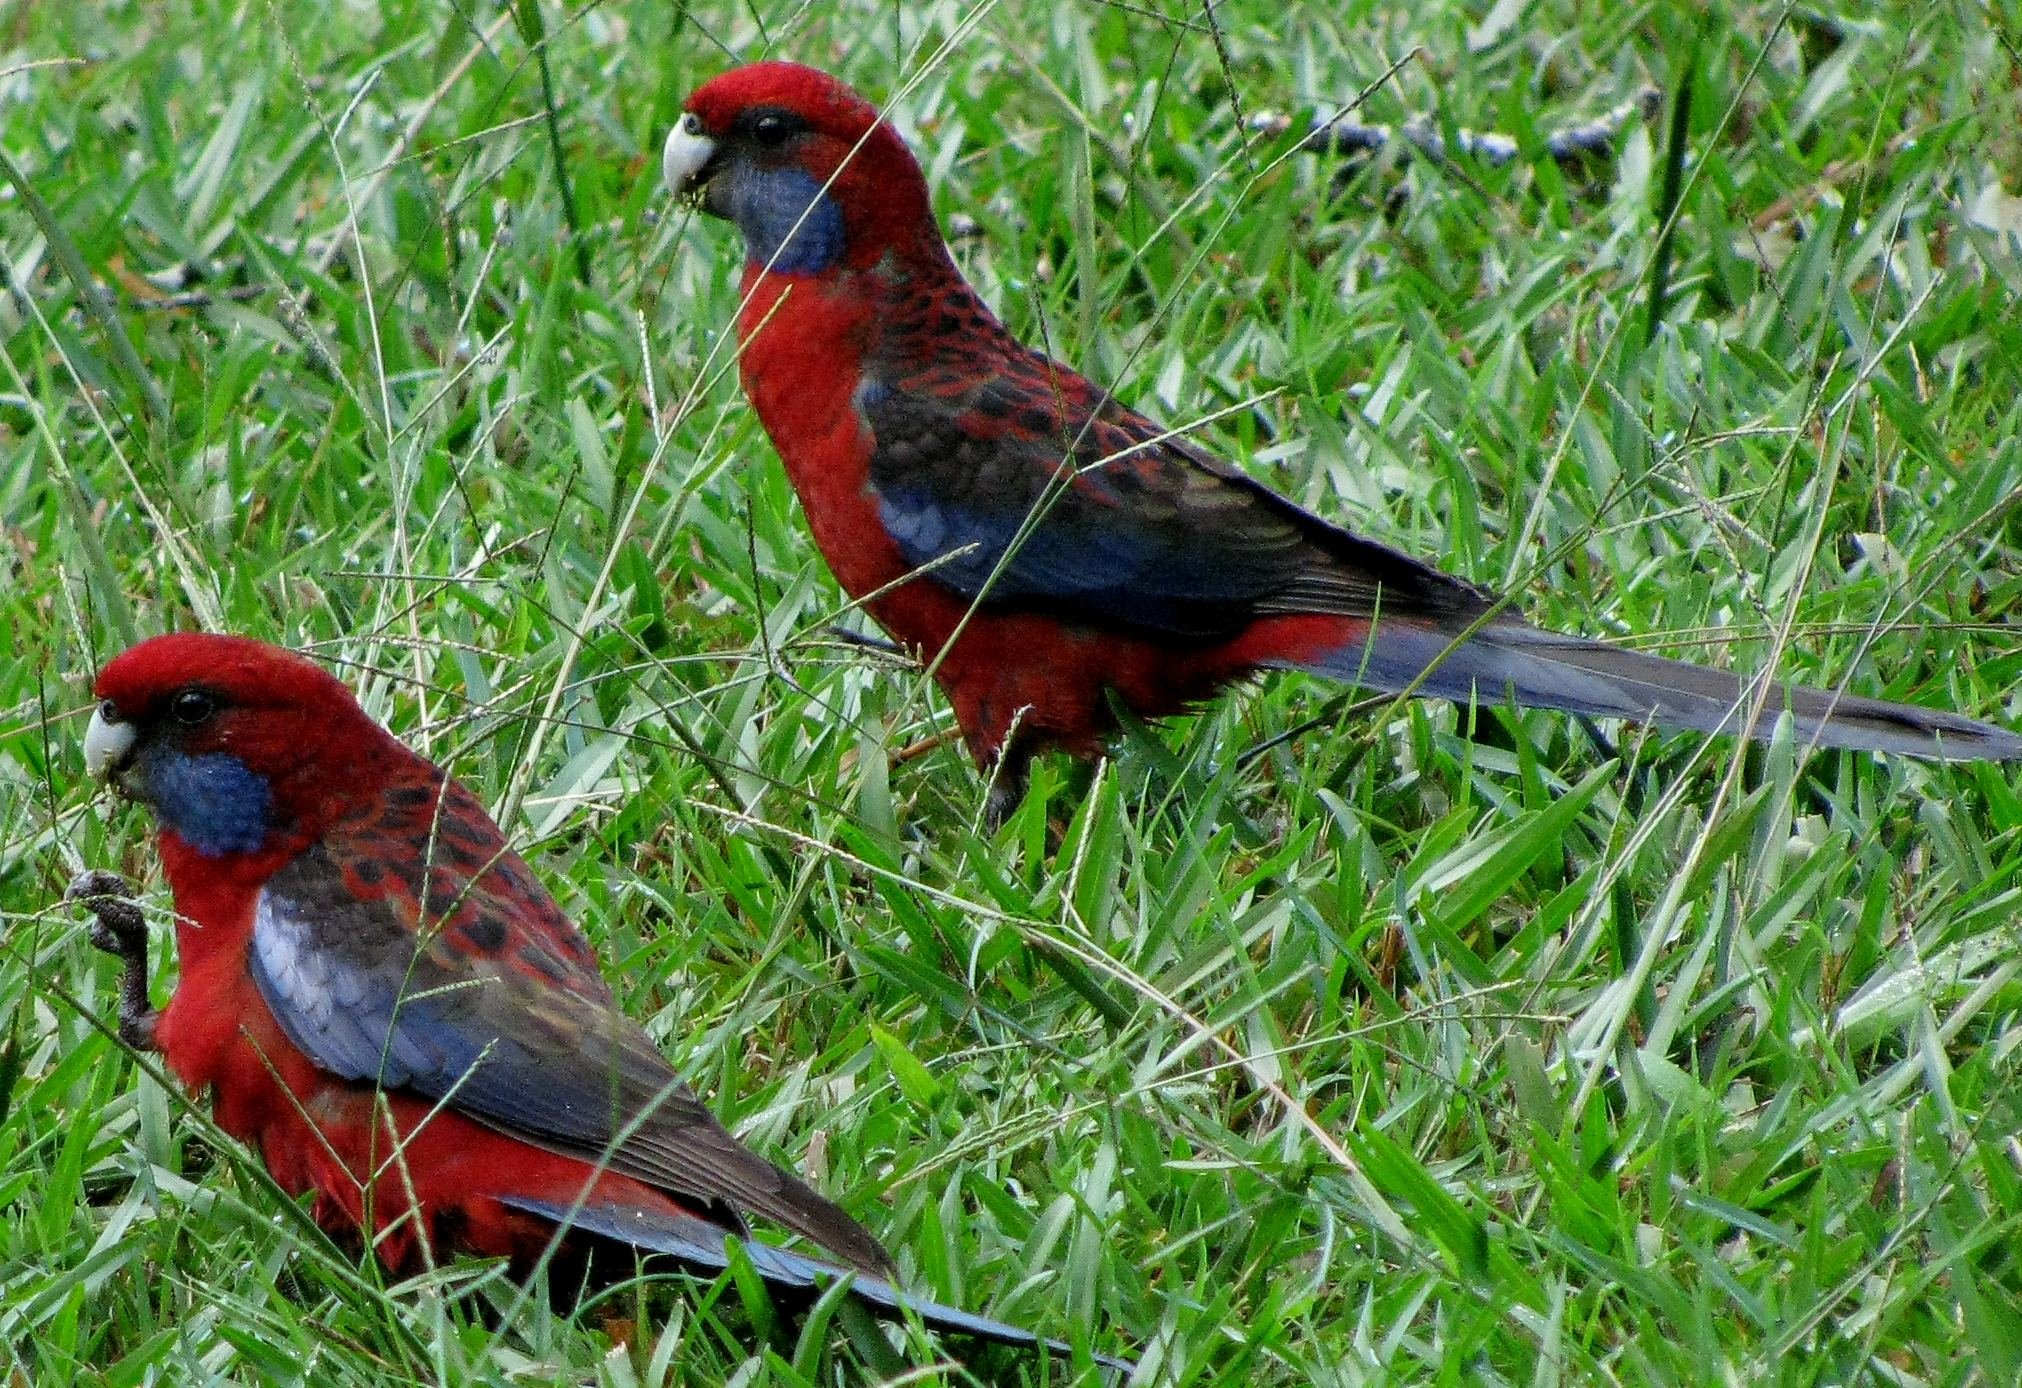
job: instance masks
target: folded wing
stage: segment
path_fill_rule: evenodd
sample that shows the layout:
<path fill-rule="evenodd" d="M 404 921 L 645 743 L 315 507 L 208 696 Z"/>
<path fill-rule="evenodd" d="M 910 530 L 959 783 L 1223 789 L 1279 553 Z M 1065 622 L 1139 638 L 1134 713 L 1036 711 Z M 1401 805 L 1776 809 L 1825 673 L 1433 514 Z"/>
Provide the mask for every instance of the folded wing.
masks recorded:
<path fill-rule="evenodd" d="M 428 899 L 455 903 L 446 918 L 423 929 L 417 898 L 402 891 L 365 899 L 353 892 L 329 849 L 318 844 L 276 873 L 257 901 L 250 965 L 259 990 L 290 1039 L 320 1066 L 347 1079 L 415 1093 L 544 1149 L 584 1160 L 669 1191 L 740 1229 L 739 1212 L 753 1212 L 816 1241 L 855 1267 L 888 1273 L 891 1259 L 865 1229 L 804 1183 L 742 1146 L 678 1079 L 645 1032 L 606 1000 L 564 987 L 506 951 L 488 956 L 458 946 L 466 914 L 555 909 L 552 903 L 497 899 L 482 871 L 466 883 L 437 880 Z"/>

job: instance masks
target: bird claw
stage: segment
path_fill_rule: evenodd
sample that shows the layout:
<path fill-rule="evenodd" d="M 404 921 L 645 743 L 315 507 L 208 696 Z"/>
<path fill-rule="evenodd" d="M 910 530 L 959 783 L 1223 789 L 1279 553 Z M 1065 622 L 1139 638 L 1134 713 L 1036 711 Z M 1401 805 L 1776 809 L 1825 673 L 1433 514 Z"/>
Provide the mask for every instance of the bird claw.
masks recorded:
<path fill-rule="evenodd" d="M 92 945 L 122 961 L 118 1032 L 122 1040 L 136 1049 L 153 1050 L 157 1015 L 148 998 L 147 936 L 144 916 L 126 880 L 116 873 L 104 870 L 90 870 L 77 874 L 65 892 L 65 900 L 83 905 L 93 916 L 87 932 Z"/>
<path fill-rule="evenodd" d="M 94 917 L 88 929 L 93 946 L 123 959 L 132 952 L 145 952 L 145 928 L 143 916 L 131 893 L 131 887 L 119 874 L 104 870 L 90 870 L 79 873 L 72 881 L 65 894 L 65 900 L 84 904 Z"/>

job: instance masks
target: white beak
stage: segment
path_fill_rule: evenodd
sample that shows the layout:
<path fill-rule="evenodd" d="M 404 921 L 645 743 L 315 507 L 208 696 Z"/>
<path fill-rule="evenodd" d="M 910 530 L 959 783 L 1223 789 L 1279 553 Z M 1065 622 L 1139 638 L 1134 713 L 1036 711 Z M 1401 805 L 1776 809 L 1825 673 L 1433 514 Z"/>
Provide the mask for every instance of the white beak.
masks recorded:
<path fill-rule="evenodd" d="M 690 180 L 700 173 L 715 151 L 716 142 L 704 134 L 700 117 L 687 112 L 670 132 L 664 147 L 663 158 L 663 176 L 668 190 L 677 195 L 684 192 Z"/>
<path fill-rule="evenodd" d="M 134 725 L 107 716 L 102 704 L 92 715 L 84 740 L 84 754 L 87 771 L 95 779 L 103 779 L 119 769 L 133 749 L 137 735 Z"/>

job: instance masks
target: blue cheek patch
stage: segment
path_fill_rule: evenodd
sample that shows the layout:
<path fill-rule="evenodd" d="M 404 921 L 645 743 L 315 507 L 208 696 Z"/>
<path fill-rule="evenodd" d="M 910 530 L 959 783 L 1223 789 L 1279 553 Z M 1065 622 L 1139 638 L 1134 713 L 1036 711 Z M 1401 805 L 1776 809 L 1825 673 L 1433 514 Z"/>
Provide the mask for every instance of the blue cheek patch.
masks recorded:
<path fill-rule="evenodd" d="M 833 199 L 822 192 L 822 183 L 804 170 L 796 168 L 750 169 L 740 173 L 731 198 L 732 214 L 745 239 L 748 259 L 781 274 L 811 274 L 825 271 L 841 257 L 847 244 L 842 212 Z"/>
<path fill-rule="evenodd" d="M 251 771 L 239 758 L 221 752 L 194 756 L 166 749 L 149 758 L 145 770 L 147 799 L 163 822 L 205 857 L 256 852 L 264 843 L 271 824 L 272 794 L 268 779 Z"/>

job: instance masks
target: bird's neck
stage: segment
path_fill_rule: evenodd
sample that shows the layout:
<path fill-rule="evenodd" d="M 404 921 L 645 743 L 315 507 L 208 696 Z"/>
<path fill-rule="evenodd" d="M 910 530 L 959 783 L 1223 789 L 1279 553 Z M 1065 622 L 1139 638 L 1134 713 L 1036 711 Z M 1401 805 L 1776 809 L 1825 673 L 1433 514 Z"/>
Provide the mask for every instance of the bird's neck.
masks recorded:
<path fill-rule="evenodd" d="M 239 967 L 252 929 L 254 905 L 263 887 L 276 871 L 300 852 L 303 845 L 296 836 L 277 836 L 258 852 L 207 855 L 172 829 L 163 828 L 158 837 L 158 853 L 174 903 L 177 952 L 184 978 L 215 968 L 230 970 Z"/>
<path fill-rule="evenodd" d="M 796 398 L 805 392 L 808 372 L 833 372 L 837 380 L 902 379 L 959 354 L 982 366 L 997 357 L 1025 351 L 963 277 L 944 245 L 936 239 L 929 248 L 889 252 L 869 266 L 810 275 L 777 274 L 754 262 L 746 265 L 738 329 L 747 382 L 774 376 L 794 379 Z M 768 413 L 765 403 L 753 396 L 761 417 Z"/>
<path fill-rule="evenodd" d="M 754 265 L 746 267 L 738 324 L 740 373 L 755 412 L 785 454 L 787 439 L 827 439 L 850 412 L 850 396 L 878 339 L 879 305 L 863 292 L 861 272 L 841 272 L 819 275 L 778 274 Z"/>
<path fill-rule="evenodd" d="M 930 258 L 884 261 L 887 272 L 879 286 L 880 336 L 877 364 L 886 378 L 899 378 L 961 357 L 985 369 L 997 358 L 1020 354 L 1024 350 L 961 273 L 945 245 L 936 240 Z"/>

